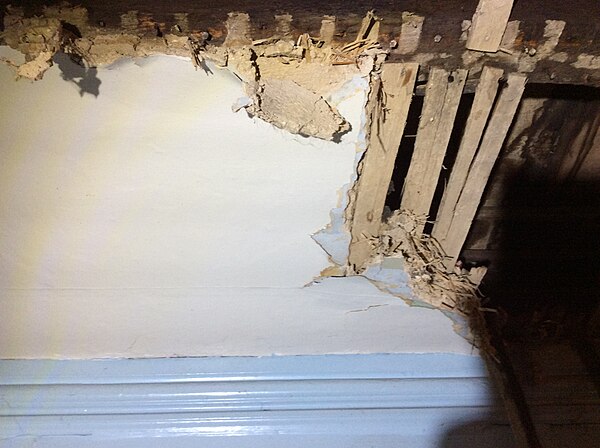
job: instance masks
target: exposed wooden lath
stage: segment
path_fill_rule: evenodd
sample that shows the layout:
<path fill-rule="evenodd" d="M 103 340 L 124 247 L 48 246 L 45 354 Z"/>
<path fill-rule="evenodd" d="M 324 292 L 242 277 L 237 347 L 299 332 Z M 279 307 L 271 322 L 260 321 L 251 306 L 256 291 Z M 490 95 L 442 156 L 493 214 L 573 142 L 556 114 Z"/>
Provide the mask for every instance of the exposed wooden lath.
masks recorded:
<path fill-rule="evenodd" d="M 500 92 L 482 140 L 453 213 L 452 222 L 445 237 L 440 242 L 448 257 L 446 264 L 449 269 L 453 268 L 458 258 L 461 249 L 467 236 L 491 172 L 502 147 L 522 96 L 527 78 L 519 74 L 510 74 L 504 87 Z"/>
<path fill-rule="evenodd" d="M 485 127 L 487 123 L 498 91 L 500 78 L 503 74 L 503 70 L 489 67 L 485 67 L 482 72 L 468 119 L 466 124 L 461 142 L 439 209 L 433 231 L 433 236 L 440 241 L 446 239 L 454 214 L 455 208 L 469 173 L 473 159 L 479 146 Z"/>
<path fill-rule="evenodd" d="M 432 69 L 427 86 L 423 109 L 420 121 L 413 154 L 403 189 L 401 208 L 408 210 L 418 215 L 427 215 L 430 209 L 451 134 L 467 75 L 467 70 L 458 70 L 452 73 L 438 68 Z"/>
<path fill-rule="evenodd" d="M 504 84 L 499 84 L 504 70 L 485 67 L 482 73 L 462 137 L 456 160 L 450 174 L 450 179 L 443 196 L 432 234 L 438 240 L 446 255 L 446 268 L 452 272 L 480 202 L 490 174 L 504 142 L 520 101 L 527 78 L 520 74 L 509 74 Z M 370 101 L 371 120 L 369 146 L 360 165 L 351 230 L 352 238 L 349 263 L 355 271 L 361 271 L 373 253 L 373 241 L 379 235 L 385 201 L 410 105 L 417 67 L 404 64 L 384 64 L 382 77 L 373 86 Z M 401 209 L 417 216 L 425 216 L 429 214 L 434 194 L 440 178 L 442 166 L 467 77 L 466 69 L 450 72 L 434 67 L 428 82 L 413 154 L 403 188 Z M 424 231 L 422 223 L 417 232 Z"/>
<path fill-rule="evenodd" d="M 369 100 L 369 107 L 371 111 L 370 144 L 360 165 L 353 218 L 351 229 L 352 241 L 350 246 L 349 265 L 359 268 L 368 260 L 371 251 L 370 238 L 378 235 L 387 193 L 391 179 L 398 150 L 403 133 L 412 97 L 419 64 L 411 63 L 408 64 L 385 64 L 379 79 L 374 81 Z"/>
<path fill-rule="evenodd" d="M 488 52 L 497 52 L 499 48 L 508 23 L 513 4 L 513 0 L 480 0 L 472 20 L 472 24 L 466 45 L 467 49 Z"/>

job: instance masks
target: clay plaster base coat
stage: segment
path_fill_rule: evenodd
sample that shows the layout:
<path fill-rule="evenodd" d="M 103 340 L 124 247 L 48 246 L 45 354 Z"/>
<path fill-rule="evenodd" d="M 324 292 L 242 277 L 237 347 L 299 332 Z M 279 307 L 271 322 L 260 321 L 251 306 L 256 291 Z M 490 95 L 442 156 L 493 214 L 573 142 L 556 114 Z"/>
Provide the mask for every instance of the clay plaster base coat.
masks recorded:
<path fill-rule="evenodd" d="M 189 61 L 171 57 L 155 57 L 140 61 L 124 61 L 111 68 L 98 70 L 99 95 L 80 94 L 77 84 L 63 80 L 56 66 L 39 82 L 15 81 L 9 67 L 0 66 L 1 105 L 0 133 L 0 358 L 75 358 L 407 352 L 471 353 L 471 346 L 452 331 L 451 322 L 438 311 L 407 307 L 401 300 L 378 290 L 365 278 L 330 279 L 304 288 L 329 263 L 327 255 L 310 236 L 328 223 L 330 210 L 338 204 L 338 191 L 352 176 L 365 91 L 350 85 L 337 106 L 354 128 L 339 144 L 295 137 L 230 109 L 242 92 L 241 82 L 227 71 L 217 70 L 210 76 L 195 71 Z M 15 54 L 4 48 L 0 53 L 11 57 Z"/>

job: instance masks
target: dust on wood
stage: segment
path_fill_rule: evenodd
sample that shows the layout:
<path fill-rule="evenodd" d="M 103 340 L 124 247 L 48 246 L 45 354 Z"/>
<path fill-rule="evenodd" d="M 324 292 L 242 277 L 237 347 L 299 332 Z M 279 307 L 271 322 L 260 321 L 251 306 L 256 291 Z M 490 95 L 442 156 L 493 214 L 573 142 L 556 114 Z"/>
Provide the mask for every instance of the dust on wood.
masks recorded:
<path fill-rule="evenodd" d="M 450 270 L 455 265 L 461 248 L 464 243 L 478 207 L 485 187 L 499 153 L 502 147 L 522 96 L 527 78 L 523 75 L 517 74 L 509 74 L 507 80 L 506 86 L 501 90 L 495 105 L 477 154 L 473 162 L 454 211 L 454 215 L 446 236 L 442 243 L 447 254 L 446 265 Z"/>
<path fill-rule="evenodd" d="M 402 12 L 402 25 L 397 45 L 397 52 L 401 54 L 408 54 L 413 53 L 417 50 L 420 40 L 423 25 L 425 18 L 410 12 Z"/>
<path fill-rule="evenodd" d="M 359 168 L 359 177 L 355 192 L 355 198 L 351 228 L 351 239 L 349 262 L 357 272 L 363 267 L 371 251 L 369 239 L 378 235 L 386 196 L 390 182 L 397 153 L 404 130 L 418 69 L 418 64 L 410 63 L 408 64 L 384 64 L 380 75 L 373 78 L 368 105 L 370 117 L 369 144 Z"/>
<path fill-rule="evenodd" d="M 447 147 L 467 76 L 467 70 L 458 70 L 452 73 L 438 68 L 432 70 L 427 85 L 422 114 L 420 120 L 413 154 L 403 189 L 401 208 L 412 212 L 418 215 L 428 215 L 438 181 Z"/>
<path fill-rule="evenodd" d="M 443 243 L 445 239 L 453 217 L 456 204 L 465 182 L 472 162 L 480 142 L 499 88 L 499 80 L 503 74 L 503 70 L 489 67 L 485 67 L 482 72 L 457 155 L 439 209 L 433 231 L 433 236 Z"/>
<path fill-rule="evenodd" d="M 472 24 L 466 45 L 468 49 L 486 52 L 491 52 L 495 53 L 499 50 L 503 35 L 504 35 L 513 5 L 513 0 L 480 0 L 472 20 Z"/>

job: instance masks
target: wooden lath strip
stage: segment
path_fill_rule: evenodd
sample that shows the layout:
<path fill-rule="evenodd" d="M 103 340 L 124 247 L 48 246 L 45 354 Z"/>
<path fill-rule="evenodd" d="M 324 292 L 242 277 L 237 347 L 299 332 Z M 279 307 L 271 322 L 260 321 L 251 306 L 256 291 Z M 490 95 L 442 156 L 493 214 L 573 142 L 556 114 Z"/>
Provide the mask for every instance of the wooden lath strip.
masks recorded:
<path fill-rule="evenodd" d="M 467 236 L 478 207 L 490 174 L 502 147 L 522 96 L 527 78 L 520 74 L 510 74 L 504 87 L 501 91 L 493 110 L 492 115 L 484 135 L 478 152 L 472 165 L 456 207 L 452 221 L 445 240 L 441 242 L 448 258 L 445 266 L 451 270 L 456 263 L 461 249 Z"/>
<path fill-rule="evenodd" d="M 415 62 L 405 64 L 384 64 L 380 78 L 372 87 L 368 108 L 371 112 L 370 135 L 369 145 L 360 166 L 351 231 L 352 240 L 350 245 L 349 264 L 359 271 L 371 253 L 370 238 L 378 236 L 386 197 L 392 176 L 398 150 L 406 122 L 419 66 Z"/>
<path fill-rule="evenodd" d="M 467 49 L 488 52 L 497 52 L 499 48 L 508 23 L 513 4 L 513 0 L 480 0 L 472 20 L 472 24 L 466 45 Z"/>
<path fill-rule="evenodd" d="M 454 121 L 461 98 L 468 71 L 462 70 L 450 72 L 437 68 L 433 68 L 430 73 L 425 95 L 424 104 L 411 162 L 405 182 L 401 205 L 401 209 L 409 210 L 418 215 L 428 215 L 437 185 L 448 143 L 453 129 Z"/>
<path fill-rule="evenodd" d="M 503 73 L 503 69 L 485 67 L 482 72 L 457 155 L 440 206 L 432 234 L 440 243 L 445 240 L 450 227 L 455 208 L 469 172 L 470 167 L 480 142 L 498 91 L 499 81 Z"/>

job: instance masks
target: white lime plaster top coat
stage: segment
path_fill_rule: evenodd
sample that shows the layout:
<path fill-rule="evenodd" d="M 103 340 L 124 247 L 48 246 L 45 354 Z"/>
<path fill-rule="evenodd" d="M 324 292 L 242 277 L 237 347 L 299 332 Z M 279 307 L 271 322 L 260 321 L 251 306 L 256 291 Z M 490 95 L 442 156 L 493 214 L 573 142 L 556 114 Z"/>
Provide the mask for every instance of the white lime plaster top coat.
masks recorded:
<path fill-rule="evenodd" d="M 14 81 L 10 68 L 0 65 L 0 341 L 0 358 L 74 358 L 401 352 L 430 352 L 471 353 L 471 346 L 451 331 L 452 322 L 436 311 L 408 307 L 399 299 L 380 291 L 364 278 L 329 279 L 306 286 L 330 263 L 327 253 L 310 237 L 329 223 L 331 210 L 340 204 L 339 190 L 352 179 L 365 94 L 364 83 L 352 82 L 334 96 L 341 113 L 352 123 L 353 130 L 338 144 L 293 136 L 230 108 L 243 93 L 239 80 L 227 71 L 215 69 L 211 76 L 195 71 L 188 60 L 163 56 L 99 69 L 100 95 L 80 94 L 76 84 L 63 80 L 57 66 L 48 71 L 40 82 Z M 14 53 L 3 47 L 0 54 L 14 59 Z"/>

